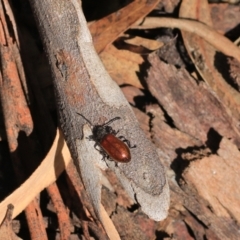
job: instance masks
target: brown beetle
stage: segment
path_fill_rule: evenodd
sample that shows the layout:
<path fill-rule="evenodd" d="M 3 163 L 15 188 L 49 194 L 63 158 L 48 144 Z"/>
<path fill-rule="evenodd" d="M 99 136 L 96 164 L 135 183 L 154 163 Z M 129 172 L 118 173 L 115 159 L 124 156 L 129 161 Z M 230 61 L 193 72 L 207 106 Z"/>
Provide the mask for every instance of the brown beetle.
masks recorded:
<path fill-rule="evenodd" d="M 122 136 L 118 137 L 116 137 L 116 136 L 119 131 L 116 132 L 112 127 L 107 125 L 112 124 L 112 122 L 120 119 L 120 117 L 116 117 L 110 120 L 104 124 L 102 125 L 97 125 L 93 126 L 91 122 L 85 117 L 81 114 L 77 113 L 78 114 L 84 118 L 91 126 L 93 135 L 89 136 L 88 139 L 91 140 L 95 141 L 95 143 L 94 147 L 102 154 L 104 158 L 109 157 L 113 160 L 117 161 L 118 162 L 126 163 L 130 161 L 131 160 L 131 156 L 129 148 L 134 148 L 137 146 L 131 146 L 129 141 Z M 96 148 L 96 146 L 100 146 L 100 150 Z"/>

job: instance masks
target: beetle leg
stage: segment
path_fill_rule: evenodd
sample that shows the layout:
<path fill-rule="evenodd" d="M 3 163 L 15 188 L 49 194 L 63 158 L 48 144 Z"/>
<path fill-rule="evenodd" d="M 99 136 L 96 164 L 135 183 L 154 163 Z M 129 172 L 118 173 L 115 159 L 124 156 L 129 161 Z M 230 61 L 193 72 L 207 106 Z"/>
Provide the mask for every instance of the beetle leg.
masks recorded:
<path fill-rule="evenodd" d="M 102 153 L 103 150 L 101 148 L 99 149 L 96 147 L 99 146 L 96 142 L 94 145 L 94 147 L 95 149 L 101 153 Z"/>
<path fill-rule="evenodd" d="M 131 144 L 129 140 L 128 140 L 123 136 L 119 136 L 118 138 L 128 145 L 129 148 L 136 148 L 136 145 L 131 146 Z"/>
<path fill-rule="evenodd" d="M 103 149 L 96 143 L 95 142 L 94 147 L 103 157 L 102 160 L 105 160 L 105 158 L 109 159 L 109 157 Z M 100 148 L 99 150 L 97 147 L 98 145 Z"/>
<path fill-rule="evenodd" d="M 88 139 L 90 141 L 95 141 L 93 135 L 91 135 L 88 137 L 85 138 Z"/>
<path fill-rule="evenodd" d="M 112 130 L 111 133 L 112 134 L 116 136 L 119 132 L 119 129 L 118 131 Z"/>

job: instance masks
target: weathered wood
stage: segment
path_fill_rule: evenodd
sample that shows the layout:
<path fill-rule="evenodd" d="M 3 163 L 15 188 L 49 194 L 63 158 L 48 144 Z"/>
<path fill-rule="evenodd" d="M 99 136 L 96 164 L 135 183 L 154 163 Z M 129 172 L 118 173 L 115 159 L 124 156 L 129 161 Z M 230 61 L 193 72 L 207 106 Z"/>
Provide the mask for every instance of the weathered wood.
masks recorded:
<path fill-rule="evenodd" d="M 169 170 L 169 180 L 171 192 L 172 207 L 178 209 L 185 217 L 177 216 L 184 221 L 188 220 L 188 225 L 193 225 L 192 232 L 201 239 L 201 235 L 195 227 L 194 219 L 198 220 L 202 226 L 201 232 L 214 239 L 239 239 L 238 224 L 240 223 L 239 214 L 239 190 L 237 186 L 240 180 L 238 174 L 240 154 L 237 146 L 239 146 L 239 138 L 238 133 L 234 131 L 233 122 L 222 105 L 207 86 L 202 82 L 198 83 L 183 69 L 177 69 L 173 66 L 162 62 L 155 54 L 148 57 L 151 65 L 147 79 L 149 89 L 156 99 L 166 112 L 167 116 L 167 121 L 164 115 L 158 107 L 149 107 L 148 110 L 154 115 L 152 131 L 154 141 L 163 153 L 164 164 Z M 180 231 L 176 227 L 173 232 Z M 168 121 L 168 124 L 163 122 Z"/>

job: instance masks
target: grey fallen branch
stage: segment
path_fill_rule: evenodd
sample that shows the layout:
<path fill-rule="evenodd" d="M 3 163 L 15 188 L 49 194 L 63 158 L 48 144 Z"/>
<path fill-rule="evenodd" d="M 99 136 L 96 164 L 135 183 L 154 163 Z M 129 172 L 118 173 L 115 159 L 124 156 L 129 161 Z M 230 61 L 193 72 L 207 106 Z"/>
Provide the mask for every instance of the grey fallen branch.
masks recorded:
<path fill-rule="evenodd" d="M 93 46 L 91 37 L 81 8 L 80 1 L 74 0 L 63 0 L 59 1 L 47 0 L 40 1 L 32 0 L 30 2 L 35 13 L 39 28 L 52 71 L 60 124 L 75 164 L 81 176 L 87 191 L 90 197 L 95 210 L 101 221 L 100 195 L 101 191 L 101 169 L 110 168 L 117 176 L 132 199 L 138 202 L 146 214 L 151 218 L 158 221 L 166 218 L 169 206 L 169 189 L 165 174 L 164 168 L 159 159 L 159 156 L 155 147 L 145 136 L 139 125 L 133 112 L 118 86 L 112 80 L 104 68 Z M 85 138 L 92 134 L 90 127 L 84 119 L 75 113 L 79 112 L 91 121 L 94 125 L 101 124 L 117 116 L 121 116 L 121 119 L 110 124 L 132 143 L 138 147 L 131 149 L 132 160 L 128 163 L 119 163 L 109 160 L 102 161 L 102 156 L 98 151 L 94 149 L 94 143 Z"/>

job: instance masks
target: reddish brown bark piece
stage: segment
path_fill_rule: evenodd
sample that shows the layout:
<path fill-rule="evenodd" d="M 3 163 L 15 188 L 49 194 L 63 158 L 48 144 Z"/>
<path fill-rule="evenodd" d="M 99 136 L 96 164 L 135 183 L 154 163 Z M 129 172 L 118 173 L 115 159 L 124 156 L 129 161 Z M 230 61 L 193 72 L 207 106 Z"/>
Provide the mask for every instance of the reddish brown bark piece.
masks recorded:
<path fill-rule="evenodd" d="M 77 214 L 82 222 L 83 229 L 83 233 L 87 240 L 88 237 L 89 239 L 89 233 L 88 228 L 92 230 L 99 239 L 103 240 L 108 238 L 105 233 L 100 222 L 98 221 L 88 196 L 85 190 L 82 182 L 72 161 L 70 163 L 66 169 L 67 178 L 67 182 L 69 187 L 70 195 L 71 199 L 75 199 L 73 205 L 76 205 L 76 208 Z M 95 223 L 86 220 L 90 215 L 91 213 L 91 217 L 95 220 Z M 81 203 L 77 202 L 81 199 Z"/>
<path fill-rule="evenodd" d="M 139 80 L 139 76 L 136 74 L 141 71 L 140 70 L 139 66 L 144 62 L 143 57 L 138 54 L 125 50 L 121 50 L 115 49 L 117 48 L 112 45 L 108 47 L 101 53 L 100 57 L 108 72 L 111 76 L 114 81 L 116 81 L 118 85 L 129 84 L 135 86 L 139 88 L 143 88 Z"/>
<path fill-rule="evenodd" d="M 110 206 L 109 207 L 107 210 L 110 216 L 113 213 L 113 208 L 115 212 L 116 204 L 117 204 L 122 206 L 126 208 L 130 208 L 133 203 L 134 203 L 127 194 L 126 192 L 118 180 L 115 174 L 110 170 L 106 170 L 105 173 L 105 177 L 108 179 L 116 193 L 116 196 L 114 193 L 113 201 L 109 201 L 109 196 L 111 196 L 112 195 L 108 193 L 108 195 L 103 195 L 102 202 L 104 203 L 104 207 L 107 205 L 114 205 L 114 207 Z M 117 194 L 117 199 L 116 197 Z M 112 209 L 112 212 L 109 211 L 111 211 Z"/>
<path fill-rule="evenodd" d="M 163 111 L 157 106 L 158 105 L 148 106 L 147 111 L 150 113 L 154 116 L 151 122 L 152 126 L 151 132 L 152 136 L 152 139 L 158 148 L 162 150 L 162 152 L 169 156 L 168 157 L 167 168 L 170 168 L 170 166 L 172 162 L 177 156 L 177 149 L 181 149 L 179 148 L 185 149 L 189 147 L 200 146 L 202 145 L 202 142 L 187 134 L 182 132 L 175 128 L 170 127 L 166 122 Z"/>
<path fill-rule="evenodd" d="M 141 240 L 150 239 L 154 238 L 155 232 L 154 234 L 155 228 L 155 223 L 153 220 L 149 219 L 144 215 L 143 216 L 139 213 L 132 214 L 124 208 L 120 206 L 117 206 L 116 209 L 115 214 L 113 214 L 112 219 L 120 235 L 121 239 L 129 240 L 127 239 L 136 240 Z M 149 230 L 144 232 L 144 228 Z"/>
<path fill-rule="evenodd" d="M 197 219 L 193 217 L 195 216 L 193 216 L 189 214 L 190 215 L 184 216 L 184 221 L 187 226 L 190 227 L 194 234 L 195 239 L 203 239 L 203 237 L 205 234 L 205 230 L 203 225 L 198 221 L 197 220 Z"/>
<path fill-rule="evenodd" d="M 154 238 L 156 225 L 154 221 L 150 219 L 144 214 L 140 211 L 135 210 L 135 212 L 133 215 L 126 207 L 130 208 L 131 206 L 130 202 L 133 202 L 129 198 L 124 190 L 123 190 L 121 185 L 117 179 L 114 173 L 110 171 L 107 171 L 107 175 L 112 185 L 116 189 L 116 193 L 111 191 L 105 187 L 103 190 L 103 195 L 102 202 L 107 211 L 114 223 L 120 235 L 121 239 L 133 239 L 131 240 L 139 239 L 137 240 L 146 239 L 150 239 Z"/>
<path fill-rule="evenodd" d="M 21 85 L 21 81 L 18 74 L 18 70 L 15 62 L 11 47 L 8 47 L 0 45 L 1 65 L 2 69 L 0 79 L 1 91 L 0 89 L 1 95 L 1 99 L 4 115 L 5 124 L 7 135 L 8 140 L 10 144 L 9 146 L 11 151 L 15 151 L 18 145 L 17 140 L 19 131 L 24 131 L 28 136 L 32 132 L 33 124 L 31 117 L 30 112 L 27 105 L 23 90 Z"/>
<path fill-rule="evenodd" d="M 181 0 L 162 0 L 162 2 L 161 0 L 156 8 L 160 10 L 164 9 L 166 11 L 164 12 L 171 13 L 176 9 L 176 8 L 180 1 Z"/>
<path fill-rule="evenodd" d="M 171 192 L 171 209 L 167 225 L 163 228 L 169 235 L 181 237 L 184 232 L 184 222 L 191 229 L 195 239 L 204 239 L 204 235 L 211 239 L 237 239 L 238 233 L 237 227 L 230 216 L 238 220 L 239 216 L 237 196 L 240 195 L 236 189 L 238 180 L 237 171 L 238 167 L 239 152 L 230 140 L 223 139 L 217 152 L 219 156 L 215 155 L 208 157 L 211 152 L 206 147 L 205 149 L 197 148 L 208 139 L 209 128 L 214 127 L 223 137 L 231 133 L 236 135 L 235 142 L 238 142 L 238 136 L 235 132 L 231 124 L 231 120 L 226 113 L 222 106 L 209 90 L 204 83 L 197 84 L 193 78 L 183 69 L 178 70 L 174 67 L 161 62 L 156 55 L 152 55 L 148 58 L 152 66 L 149 71 L 147 82 L 149 89 L 166 111 L 165 115 L 158 106 L 150 106 L 146 109 L 155 117 L 151 120 L 152 126 L 151 131 L 154 142 L 162 150 L 162 159 L 168 168 L 168 175 L 172 176 L 169 181 Z M 172 119 L 174 125 L 178 128 L 170 127 L 166 122 L 166 117 L 167 113 Z M 195 160 L 190 163 L 190 166 L 185 173 L 183 167 L 188 165 L 187 161 L 182 161 L 181 158 L 188 160 Z M 178 209 L 180 216 L 171 216 L 172 209 Z M 211 174 L 214 169 L 218 171 L 218 176 Z M 185 154 L 177 155 L 183 150 L 187 150 Z M 178 224 L 172 224 L 179 218 Z M 185 240 L 191 236 L 184 235 Z M 175 179 L 179 180 L 177 184 Z M 184 181 L 181 180 L 183 175 Z M 171 221 L 172 217 L 175 221 Z M 172 168 L 175 172 L 171 171 Z"/>
<path fill-rule="evenodd" d="M 233 88 L 227 82 L 224 78 L 224 68 L 225 66 L 220 59 L 219 55 L 214 47 L 208 43 L 203 39 L 193 33 L 182 31 L 182 35 L 184 42 L 186 48 L 190 57 L 197 68 L 198 72 L 209 86 L 215 93 L 218 99 L 227 110 L 226 110 L 231 117 L 232 121 L 235 121 L 235 126 L 239 132 L 240 131 L 238 121 L 240 117 L 239 115 L 240 97 L 239 93 Z M 204 23 L 209 26 L 212 26 L 212 22 L 211 18 L 209 5 L 207 1 L 199 0 L 183 0 L 179 13 L 181 18 L 195 19 L 199 21 Z M 223 40 L 216 38 L 215 41 L 221 43 L 220 45 L 223 45 Z M 211 35 L 215 33 L 214 29 L 208 34 Z M 224 47 L 228 49 L 228 44 Z M 235 50 L 230 50 L 235 53 Z M 218 64 L 218 70 L 216 67 Z M 231 56 L 231 52 L 229 55 Z"/>
<path fill-rule="evenodd" d="M 182 184 L 182 189 L 179 188 L 174 181 L 171 181 L 170 186 L 171 190 L 171 194 L 172 206 L 177 209 L 186 217 L 187 215 L 194 216 L 204 227 L 206 234 L 210 237 L 207 239 L 238 239 L 239 233 L 238 228 L 235 222 L 229 219 L 220 217 L 215 215 L 215 214 L 210 207 L 208 202 L 200 197 L 194 188 L 191 184 L 184 181 Z M 196 228 L 192 230 L 196 233 Z M 204 239 L 204 234 L 203 237 L 198 239 Z M 203 189 L 206 186 L 202 186 Z M 187 209 L 189 211 L 184 211 Z"/>
<path fill-rule="evenodd" d="M 1 63 L 0 86 L 1 103 L 3 110 L 3 115 L 5 123 L 7 137 L 9 144 L 10 151 L 15 151 L 18 145 L 17 140 L 19 131 L 24 131 L 28 136 L 32 131 L 33 127 L 33 123 L 22 86 L 22 85 L 26 84 L 20 73 L 22 72 L 22 64 L 20 60 L 20 55 L 18 47 L 16 42 L 14 42 L 8 29 L 8 25 L 7 21 L 8 17 L 4 11 L 4 8 L 8 8 L 10 6 L 2 6 L 5 4 L 1 3 L 0 10 L 1 28 L 0 39 L 0 55 Z M 10 24 L 15 24 L 15 22 Z"/>
<path fill-rule="evenodd" d="M 209 4 L 209 5 L 211 12 L 211 20 L 212 18 L 214 28 L 219 32 L 223 33 L 224 34 L 230 31 L 239 25 L 240 20 L 240 16 L 239 12 L 240 10 L 240 6 L 238 5 L 232 5 L 225 3 L 212 3 L 214 4 Z"/>
<path fill-rule="evenodd" d="M 232 79 L 236 89 L 240 92 L 240 62 L 239 62 L 233 58 L 229 58 L 228 61 L 228 62 L 230 66 L 230 75 Z"/>
<path fill-rule="evenodd" d="M 56 184 L 57 183 L 52 183 L 51 185 L 47 187 L 47 189 L 49 196 L 50 196 L 55 208 L 58 219 L 59 228 L 60 232 L 60 239 L 62 240 L 69 239 L 69 238 L 71 234 L 71 227 L 70 220 L 67 209 L 65 207 L 62 199 L 58 188 Z"/>
<path fill-rule="evenodd" d="M 174 231 L 175 229 L 174 233 L 174 237 L 179 240 L 194 240 L 194 239 L 190 234 L 187 228 L 186 223 L 185 225 L 183 221 L 175 221 L 173 225 Z"/>
<path fill-rule="evenodd" d="M 161 62 L 157 56 L 154 54 L 148 58 L 152 66 L 148 73 L 147 83 L 149 87 L 149 89 L 173 120 L 174 124 L 177 128 L 195 138 L 200 140 L 204 143 L 209 140 L 209 134 L 216 131 L 219 134 L 228 138 L 233 138 L 237 145 L 240 146 L 240 140 L 232 125 L 232 119 L 229 117 L 221 103 L 217 100 L 208 87 L 202 82 L 198 83 L 188 74 L 186 70 L 182 69 L 177 70 L 175 67 Z"/>
<path fill-rule="evenodd" d="M 102 52 L 106 46 L 112 43 L 118 36 L 129 28 L 133 24 L 138 20 L 145 17 L 148 13 L 152 11 L 157 4 L 158 4 L 159 0 L 138 0 L 134 1 L 125 7 L 114 13 L 90 25 L 89 29 L 92 35 L 95 48 L 98 53 Z"/>
<path fill-rule="evenodd" d="M 214 155 L 204 158 L 199 161 L 192 162 L 187 170 L 184 174 L 184 177 L 186 181 L 194 185 L 194 187 L 197 191 L 201 197 L 207 200 L 216 216 L 221 217 L 227 221 L 231 222 L 232 217 L 240 223 L 240 208 L 239 203 L 240 189 L 237 187 L 240 181 L 238 169 L 240 169 L 240 153 L 236 146 L 235 146 L 227 139 L 223 138 L 220 144 L 220 148 L 218 151 L 218 155 Z"/>
<path fill-rule="evenodd" d="M 28 136 L 32 133 L 33 127 L 33 123 L 29 108 L 28 107 L 26 84 L 26 80 L 23 72 L 23 68 L 20 56 L 19 47 L 13 38 L 18 39 L 18 36 L 11 33 L 8 28 L 11 24 L 14 29 L 16 25 L 12 16 L 10 8 L 6 0 L 3 7 L 1 2 L 0 11 L 1 26 L 0 49 L 1 64 L 0 85 L 1 102 L 9 149 L 11 154 L 12 161 L 15 172 L 15 177 L 20 184 L 24 180 L 25 176 L 19 150 L 19 132 L 22 131 Z M 28 223 L 31 239 L 47 239 L 47 237 L 39 205 L 34 199 L 25 210 L 26 216 Z M 24 154 L 24 158 L 26 159 L 26 154 Z M 9 19 L 10 14 L 11 18 Z"/>

